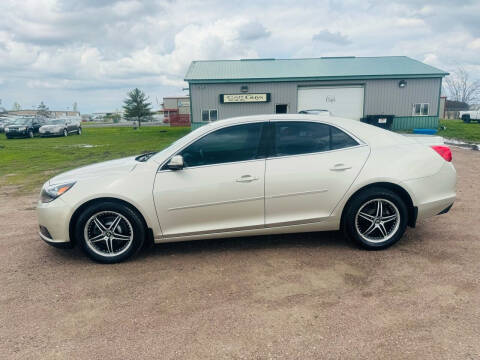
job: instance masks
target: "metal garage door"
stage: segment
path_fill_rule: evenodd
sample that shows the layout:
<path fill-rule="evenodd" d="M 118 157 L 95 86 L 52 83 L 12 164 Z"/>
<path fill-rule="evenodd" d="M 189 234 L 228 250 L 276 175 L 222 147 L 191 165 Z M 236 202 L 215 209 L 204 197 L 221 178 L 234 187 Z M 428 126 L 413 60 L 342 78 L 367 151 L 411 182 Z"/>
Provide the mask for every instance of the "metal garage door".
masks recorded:
<path fill-rule="evenodd" d="M 299 87 L 298 92 L 298 101 L 297 110 L 299 111 L 303 110 L 322 109 L 329 110 L 333 116 L 343 117 L 358 120 L 363 117 L 364 93 L 364 88 L 361 86 L 339 86 L 335 87 Z"/>

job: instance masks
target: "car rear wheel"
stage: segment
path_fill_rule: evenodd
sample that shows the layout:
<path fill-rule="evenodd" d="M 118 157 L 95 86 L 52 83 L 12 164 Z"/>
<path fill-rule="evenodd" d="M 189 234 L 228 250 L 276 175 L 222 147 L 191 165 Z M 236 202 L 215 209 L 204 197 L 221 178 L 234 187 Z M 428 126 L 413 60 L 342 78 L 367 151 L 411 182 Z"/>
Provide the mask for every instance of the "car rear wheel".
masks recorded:
<path fill-rule="evenodd" d="M 32 130 L 29 130 L 28 132 L 28 136 L 29 138 L 33 138 L 34 136 L 34 134 Z"/>
<path fill-rule="evenodd" d="M 358 245 L 366 249 L 373 250 L 377 250 L 387 248 L 397 242 L 403 235 L 406 229 L 408 218 L 408 212 L 407 207 L 401 197 L 391 190 L 382 188 L 371 188 L 360 193 L 347 205 L 342 224 L 343 230 L 349 239 Z"/>
<path fill-rule="evenodd" d="M 67 129 L 64 129 L 63 132 L 63 136 L 66 137 L 68 136 L 68 132 Z"/>
<path fill-rule="evenodd" d="M 77 134 L 80 135 L 82 134 L 82 130 L 80 126 L 77 131 Z"/>
<path fill-rule="evenodd" d="M 145 227 L 140 215 L 129 207 L 115 202 L 95 203 L 84 210 L 79 217 L 75 229 L 76 239 L 81 242 L 84 252 L 93 260 L 103 263 L 115 263 L 123 261 L 136 253 L 142 246 L 145 236 Z"/>

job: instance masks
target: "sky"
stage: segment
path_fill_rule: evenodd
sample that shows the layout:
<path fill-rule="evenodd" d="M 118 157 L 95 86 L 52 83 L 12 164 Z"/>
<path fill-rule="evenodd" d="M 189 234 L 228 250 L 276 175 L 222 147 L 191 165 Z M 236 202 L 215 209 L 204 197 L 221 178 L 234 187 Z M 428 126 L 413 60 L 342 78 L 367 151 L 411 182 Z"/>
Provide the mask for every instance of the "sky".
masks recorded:
<path fill-rule="evenodd" d="M 363 0 L 329 1 L 307 0 L 283 1 L 189 0 L 179 1 L 137 0 L 0 0 L 0 99 L 4 108 L 11 109 L 16 101 L 24 109 L 35 107 L 42 101 L 52 110 L 72 109 L 74 101 L 82 113 L 112 111 L 120 109 L 127 92 L 137 86 L 149 96 L 154 109 L 158 109 L 163 96 L 188 94 L 182 89 L 188 86 L 183 80 L 191 60 L 258 58 L 292 58 L 334 56 L 373 56 L 406 55 L 452 73 L 460 64 L 475 78 L 480 78 L 480 1 L 437 0 L 433 1 L 405 0 L 395 1 Z"/>

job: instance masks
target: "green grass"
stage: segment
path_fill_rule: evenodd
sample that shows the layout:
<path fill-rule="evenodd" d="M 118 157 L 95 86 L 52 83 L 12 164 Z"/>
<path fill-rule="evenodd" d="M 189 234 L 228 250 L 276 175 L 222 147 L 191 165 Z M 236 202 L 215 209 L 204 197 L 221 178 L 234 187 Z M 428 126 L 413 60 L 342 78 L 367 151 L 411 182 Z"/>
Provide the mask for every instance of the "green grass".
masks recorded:
<path fill-rule="evenodd" d="M 104 127 L 102 128 L 84 128 L 82 135 L 72 135 L 67 137 L 23 139 L 11 139 L 7 140 L 4 134 L 0 134 L 0 185 L 9 185 L 18 187 L 18 192 L 27 192 L 37 188 L 48 179 L 61 172 L 77 167 L 97 162 L 139 154 L 150 151 L 157 151 L 164 148 L 180 137 L 188 133 L 191 128 L 149 127 L 145 127 L 137 130 L 127 127 Z"/>
<path fill-rule="evenodd" d="M 461 140 L 468 142 L 480 143 L 480 124 L 476 122 L 468 123 L 464 123 L 460 120 L 440 120 L 440 126 L 445 126 L 447 130 L 439 130 L 438 135 L 448 138 L 454 139 Z"/>

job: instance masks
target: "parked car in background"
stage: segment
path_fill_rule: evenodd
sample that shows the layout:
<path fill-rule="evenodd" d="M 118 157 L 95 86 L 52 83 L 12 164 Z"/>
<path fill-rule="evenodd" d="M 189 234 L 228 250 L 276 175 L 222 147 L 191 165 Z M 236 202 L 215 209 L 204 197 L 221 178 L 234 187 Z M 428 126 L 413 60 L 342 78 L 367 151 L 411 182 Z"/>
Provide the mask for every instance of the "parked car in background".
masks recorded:
<path fill-rule="evenodd" d="M 4 128 L 7 123 L 9 119 L 10 118 L 4 117 L 0 117 L 0 133 L 3 133 L 4 132 Z"/>
<path fill-rule="evenodd" d="M 82 131 L 80 120 L 76 119 L 68 119 L 63 118 L 59 119 L 51 119 L 47 120 L 45 125 L 41 126 L 39 130 L 40 136 L 44 137 L 49 136 L 67 136 L 71 133 L 81 135 Z"/>
<path fill-rule="evenodd" d="M 308 110 L 303 110 L 299 111 L 299 114 L 303 114 L 318 115 L 323 115 L 327 116 L 331 115 L 329 110 L 321 109 L 310 109 Z"/>
<path fill-rule="evenodd" d="M 145 239 L 153 238 L 156 243 L 226 237 L 342 229 L 347 238 L 367 249 L 385 249 L 400 239 L 408 226 L 414 227 L 417 221 L 448 212 L 455 199 L 456 172 L 453 166 L 450 149 L 445 146 L 429 146 L 404 136 L 357 121 L 320 115 L 289 114 L 243 117 L 213 122 L 193 131 L 162 151 L 87 166 L 58 175 L 44 184 L 37 207 L 40 238 L 55 247 L 78 245 L 94 260 L 109 263 L 125 260 L 140 249 Z"/>
<path fill-rule="evenodd" d="M 38 134 L 40 127 L 45 124 L 45 120 L 43 118 L 31 117 L 20 117 L 13 120 L 7 125 L 5 127 L 5 134 L 7 139 L 16 138 L 33 138 L 35 134 Z"/>
<path fill-rule="evenodd" d="M 471 110 L 469 111 L 460 111 L 459 114 L 460 118 L 466 123 L 470 123 L 473 119 L 473 121 L 477 121 L 480 125 L 480 110 Z"/>

